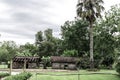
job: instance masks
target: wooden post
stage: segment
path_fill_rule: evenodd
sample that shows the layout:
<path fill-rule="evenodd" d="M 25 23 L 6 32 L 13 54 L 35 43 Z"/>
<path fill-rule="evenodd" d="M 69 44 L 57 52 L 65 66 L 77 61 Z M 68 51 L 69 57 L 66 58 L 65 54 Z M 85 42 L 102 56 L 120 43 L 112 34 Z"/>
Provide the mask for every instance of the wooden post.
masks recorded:
<path fill-rule="evenodd" d="M 12 58 L 10 61 L 10 76 L 12 73 Z"/>
<path fill-rule="evenodd" d="M 80 71 L 78 67 L 77 71 L 78 69 L 78 80 L 80 80 Z"/>
<path fill-rule="evenodd" d="M 23 71 L 26 72 L 26 60 L 25 58 L 24 63 Z"/>

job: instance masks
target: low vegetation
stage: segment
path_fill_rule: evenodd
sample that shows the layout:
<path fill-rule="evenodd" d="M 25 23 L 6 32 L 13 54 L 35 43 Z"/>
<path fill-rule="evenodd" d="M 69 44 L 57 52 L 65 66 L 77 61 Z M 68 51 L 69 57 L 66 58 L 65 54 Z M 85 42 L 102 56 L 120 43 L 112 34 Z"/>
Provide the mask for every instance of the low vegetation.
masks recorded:
<path fill-rule="evenodd" d="M 5 80 L 25 80 L 29 79 L 32 75 L 33 74 L 25 72 L 17 75 L 7 77 Z"/>
<path fill-rule="evenodd" d="M 115 67 L 117 72 L 120 74 L 120 58 L 119 56 L 117 63 Z"/>
<path fill-rule="evenodd" d="M 8 74 L 10 73 L 0 73 L 0 79 L 3 78 L 10 75 Z"/>

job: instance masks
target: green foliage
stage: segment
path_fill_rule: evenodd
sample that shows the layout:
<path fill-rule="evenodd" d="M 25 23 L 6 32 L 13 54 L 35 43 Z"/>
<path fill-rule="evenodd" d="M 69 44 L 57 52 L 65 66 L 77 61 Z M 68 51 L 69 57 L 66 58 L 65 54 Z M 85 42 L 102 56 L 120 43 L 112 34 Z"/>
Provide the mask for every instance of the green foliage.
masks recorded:
<path fill-rule="evenodd" d="M 43 67 L 44 69 L 48 69 L 46 68 L 51 65 L 50 57 L 43 57 L 45 56 L 42 57 Z"/>
<path fill-rule="evenodd" d="M 0 62 L 5 61 L 3 62 L 7 62 L 9 56 L 7 55 L 9 54 L 8 50 L 4 48 L 0 48 Z"/>
<path fill-rule="evenodd" d="M 1 78 L 11 75 L 9 73 L 0 73 L 0 80 Z"/>
<path fill-rule="evenodd" d="M 120 27 L 119 29 L 120 23 L 120 17 L 119 19 L 120 13 L 120 7 L 116 6 L 112 6 L 110 10 L 107 13 L 106 11 L 105 17 L 104 19 L 100 19 L 98 23 L 98 20 L 96 26 L 94 29 L 94 45 L 95 43 L 94 48 L 94 56 L 95 60 L 99 60 L 100 64 L 101 65 L 103 66 L 101 67 L 112 68 L 112 64 L 114 63 L 116 56 L 118 56 L 119 52 L 120 52 L 119 48 L 120 40 Z"/>
<path fill-rule="evenodd" d="M 43 40 L 43 33 L 44 32 L 41 31 L 37 32 L 36 36 L 35 34 L 36 40 L 36 45 L 40 44 Z"/>
<path fill-rule="evenodd" d="M 16 56 L 32 56 L 32 53 L 29 52 L 29 50 L 24 50 L 21 52 L 17 52 Z"/>
<path fill-rule="evenodd" d="M 1 61 L 6 62 L 13 58 L 16 54 L 18 49 L 16 43 L 13 41 L 5 41 L 1 43 L 0 48 L 0 61 L 3 62 Z"/>
<path fill-rule="evenodd" d="M 119 57 L 115 66 L 116 71 L 120 74 L 120 57 Z"/>
<path fill-rule="evenodd" d="M 82 69 L 86 69 L 90 67 L 89 64 L 90 64 L 89 57 L 87 54 L 85 55 L 84 55 L 81 57 L 80 58 L 79 68 Z"/>
<path fill-rule="evenodd" d="M 26 43 L 25 45 L 21 45 L 19 48 L 19 51 L 17 52 L 17 56 L 36 56 L 37 54 L 37 48 L 34 44 Z"/>
<path fill-rule="evenodd" d="M 52 31 L 53 33 L 52 29 L 48 29 L 44 31 L 46 41 L 52 41 L 53 38 Z"/>
<path fill-rule="evenodd" d="M 29 79 L 32 75 L 31 73 L 23 72 L 25 73 L 21 73 L 17 75 L 7 77 L 5 80 L 25 80 Z"/>
<path fill-rule="evenodd" d="M 104 9 L 105 8 L 101 5 L 104 3 L 103 0 L 78 0 L 77 9 L 77 15 L 82 18 L 85 19 L 90 22 L 90 23 L 95 21 L 97 19 L 95 18 L 101 17 L 101 13 Z"/>
<path fill-rule="evenodd" d="M 75 56 L 80 56 L 84 54 L 89 51 L 89 37 L 88 33 L 89 35 L 88 28 L 88 23 L 86 21 L 80 20 L 77 20 L 73 21 L 66 21 L 63 26 L 61 26 L 62 37 L 63 41 L 62 45 L 64 50 L 77 50 L 79 54 Z"/>
<path fill-rule="evenodd" d="M 63 56 L 71 57 L 75 57 L 76 56 L 77 58 L 78 54 L 77 50 L 65 50 L 62 55 Z"/>
<path fill-rule="evenodd" d="M 116 70 L 120 75 L 120 62 L 116 64 Z"/>
<path fill-rule="evenodd" d="M 55 55 L 59 55 L 58 54 L 60 50 L 60 45 L 58 44 L 61 44 L 61 40 L 57 38 L 53 37 L 52 33 L 52 29 L 48 29 L 44 31 L 44 36 L 43 34 L 40 30 L 36 35 L 36 39 L 37 53 L 40 57 L 45 56 L 45 57 L 53 55 L 51 56 Z"/>

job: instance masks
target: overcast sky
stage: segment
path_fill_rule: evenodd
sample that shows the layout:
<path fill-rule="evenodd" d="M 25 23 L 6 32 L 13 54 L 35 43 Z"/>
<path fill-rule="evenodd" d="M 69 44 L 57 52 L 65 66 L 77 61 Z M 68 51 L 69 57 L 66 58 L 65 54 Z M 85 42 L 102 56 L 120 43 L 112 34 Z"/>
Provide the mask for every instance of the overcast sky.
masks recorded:
<path fill-rule="evenodd" d="M 69 20 L 73 20 L 76 15 L 76 8 L 77 0 L 0 0 L 0 35 L 1 33 L 0 41 L 8 40 L 12 40 L 16 42 L 18 44 L 23 44 L 27 42 L 34 43 L 35 39 L 35 35 L 39 30 L 43 31 L 48 28 L 54 29 L 53 30 L 53 35 L 57 37 L 60 36 L 60 26 L 64 24 L 65 21 Z M 111 5 L 117 4 L 120 3 L 120 0 L 104 0 L 105 4 L 104 5 L 107 11 L 109 9 Z"/>

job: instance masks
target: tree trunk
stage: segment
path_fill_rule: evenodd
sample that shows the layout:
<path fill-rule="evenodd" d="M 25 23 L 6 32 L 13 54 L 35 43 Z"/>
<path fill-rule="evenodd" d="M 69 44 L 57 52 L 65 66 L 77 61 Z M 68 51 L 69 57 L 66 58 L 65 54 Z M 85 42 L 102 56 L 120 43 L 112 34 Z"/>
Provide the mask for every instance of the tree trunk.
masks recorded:
<path fill-rule="evenodd" d="M 90 69 L 93 69 L 94 68 L 94 64 L 93 51 L 93 23 L 91 21 L 90 26 Z"/>
<path fill-rule="evenodd" d="M 12 73 L 12 58 L 10 61 L 10 76 Z"/>

